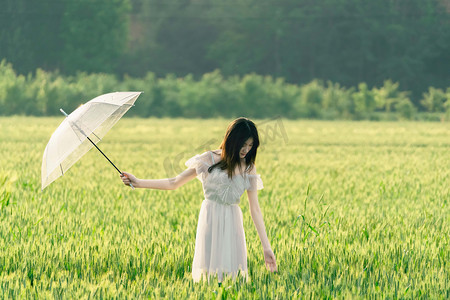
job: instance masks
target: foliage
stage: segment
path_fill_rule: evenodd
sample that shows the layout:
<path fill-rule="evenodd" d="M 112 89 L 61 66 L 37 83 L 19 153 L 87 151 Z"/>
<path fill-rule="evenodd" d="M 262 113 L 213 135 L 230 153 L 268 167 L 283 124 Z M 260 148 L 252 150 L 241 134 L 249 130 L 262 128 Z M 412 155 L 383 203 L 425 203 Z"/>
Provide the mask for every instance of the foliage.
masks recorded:
<path fill-rule="evenodd" d="M 420 103 L 430 112 L 441 112 L 445 111 L 446 101 L 447 100 L 448 102 L 448 96 L 443 90 L 430 87 L 427 92 L 423 94 L 423 99 Z"/>
<path fill-rule="evenodd" d="M 58 1 L 4 0 L 0 6 L 0 60 L 4 58 L 13 63 L 21 75 L 38 70 L 59 71 L 64 75 L 73 75 L 78 72 L 99 73 L 112 73 L 120 78 L 126 76 L 143 77 L 150 72 L 161 78 L 173 73 L 177 78 L 191 74 L 196 81 L 217 69 L 226 77 L 235 76 L 244 77 L 251 73 L 283 79 L 289 83 L 299 85 L 307 84 L 315 80 L 329 81 L 345 87 L 356 87 L 363 82 L 369 87 L 380 86 L 388 79 L 398 83 L 406 90 L 410 91 L 409 99 L 418 107 L 423 93 L 431 86 L 446 90 L 450 81 L 450 9 L 446 0 L 383 0 L 373 1 L 351 0 L 227 0 L 192 1 L 178 0 L 98 0 Z M 354 114 L 356 119 L 365 118 L 367 113 L 361 111 L 362 102 L 358 102 Z M 358 101 L 367 96 L 362 94 L 357 97 Z M 317 114 L 314 109 L 309 113 Z"/>
<path fill-rule="evenodd" d="M 415 119 L 418 110 L 409 97 L 409 92 L 400 90 L 399 83 L 386 80 L 382 86 L 369 89 L 366 83 L 360 83 L 357 88 L 346 88 L 336 83 L 315 80 L 301 86 L 288 83 L 282 78 L 276 78 L 251 73 L 242 77 L 234 76 L 226 77 L 218 70 L 205 74 L 197 80 L 190 74 L 183 77 L 177 77 L 173 74 L 169 74 L 163 78 L 157 78 L 154 73 L 148 73 L 142 79 L 126 76 L 121 80 L 112 74 L 79 72 L 71 76 L 64 76 L 57 72 L 49 72 L 39 69 L 33 74 L 21 75 L 15 72 L 12 65 L 3 60 L 0 64 L 0 115 L 12 115 L 16 114 L 42 116 L 59 115 L 60 107 L 69 112 L 83 103 L 101 94 L 117 91 L 144 91 L 137 104 L 140 109 L 126 115 L 145 117 L 227 118 L 245 115 L 249 117 L 266 118 L 281 116 L 292 119 L 302 118 L 323 119 L 371 120 L 376 119 L 377 113 L 385 112 L 393 119 Z M 448 107 L 448 95 L 441 90 L 431 87 L 430 92 L 424 94 L 423 105 L 431 112 L 444 114 Z"/>
<path fill-rule="evenodd" d="M 68 74 L 73 74 L 78 71 L 89 72 L 100 72 L 111 73 L 116 72 L 119 65 L 120 58 L 124 55 L 128 41 L 127 37 L 128 33 L 128 15 L 130 7 L 128 0 L 79 0 L 77 1 L 66 1 L 64 15 L 62 20 L 63 46 L 64 44 L 61 70 Z"/>
<path fill-rule="evenodd" d="M 129 0 L 107 0 L 54 1 L 48 0 L 37 1 L 23 0 L 5 0 L 0 6 L 1 15 L 0 20 L 0 60 L 5 58 L 14 63 L 20 74 L 25 74 L 40 69 L 55 71 L 59 70 L 66 75 L 73 74 L 78 71 L 91 72 L 117 72 L 122 58 L 127 48 L 129 26 L 128 21 L 131 8 Z"/>
<path fill-rule="evenodd" d="M 358 118 L 364 118 L 374 112 L 376 107 L 375 94 L 373 90 L 369 90 L 366 83 L 360 83 L 358 86 L 358 90 L 353 93 L 352 95 L 355 106 L 355 116 Z"/>
<path fill-rule="evenodd" d="M 403 119 L 411 120 L 414 116 L 415 115 L 417 110 L 416 108 L 409 99 L 405 98 L 404 98 L 394 104 L 395 109 Z"/>

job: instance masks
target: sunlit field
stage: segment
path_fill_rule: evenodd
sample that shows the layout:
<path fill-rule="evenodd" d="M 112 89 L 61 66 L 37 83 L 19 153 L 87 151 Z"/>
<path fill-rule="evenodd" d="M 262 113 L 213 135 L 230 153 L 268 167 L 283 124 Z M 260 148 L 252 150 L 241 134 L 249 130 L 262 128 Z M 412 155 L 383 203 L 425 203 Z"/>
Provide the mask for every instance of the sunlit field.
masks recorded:
<path fill-rule="evenodd" d="M 245 192 L 241 200 L 248 252 L 249 282 L 226 281 L 220 288 L 215 281 L 196 284 L 192 283 L 191 270 L 198 214 L 203 198 L 201 183 L 196 179 L 173 191 L 133 190 L 123 185 L 116 170 L 93 148 L 63 176 L 41 192 L 40 175 L 43 151 L 51 135 L 63 118 L 38 118 L 12 117 L 0 119 L 0 298 L 211 298 L 228 297 L 237 299 L 252 298 L 427 298 L 448 299 L 450 295 L 450 123 L 418 123 L 289 121 L 284 119 L 256 120 L 262 143 L 257 155 L 257 170 L 264 183 L 264 189 L 259 191 L 259 201 L 264 217 L 267 232 L 278 263 L 278 273 L 272 274 L 265 270 L 262 247 L 251 219 Z M 230 119 L 205 120 L 163 119 L 121 119 L 98 145 L 120 169 L 144 178 L 165 178 L 174 176 L 183 170 L 187 159 L 206 150 L 218 148 Z"/>

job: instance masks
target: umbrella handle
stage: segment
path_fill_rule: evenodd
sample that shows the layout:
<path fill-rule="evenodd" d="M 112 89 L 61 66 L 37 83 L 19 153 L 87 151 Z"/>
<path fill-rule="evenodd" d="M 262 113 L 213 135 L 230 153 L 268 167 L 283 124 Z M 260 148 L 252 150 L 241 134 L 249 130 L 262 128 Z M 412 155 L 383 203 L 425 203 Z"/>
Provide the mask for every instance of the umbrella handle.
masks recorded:
<path fill-rule="evenodd" d="M 108 157 L 103 152 L 90 138 L 86 135 L 82 129 L 75 124 L 73 123 L 87 139 L 88 140 L 89 140 L 94 147 L 108 160 L 111 164 L 120 174 L 124 175 Z M 62 109 L 59 110 L 65 115 L 66 119 L 67 118 L 69 117 L 67 113 Z M 130 182 L 130 186 L 133 190 L 135 189 L 133 185 Z M 72 124 L 71 122 L 70 124 Z"/>

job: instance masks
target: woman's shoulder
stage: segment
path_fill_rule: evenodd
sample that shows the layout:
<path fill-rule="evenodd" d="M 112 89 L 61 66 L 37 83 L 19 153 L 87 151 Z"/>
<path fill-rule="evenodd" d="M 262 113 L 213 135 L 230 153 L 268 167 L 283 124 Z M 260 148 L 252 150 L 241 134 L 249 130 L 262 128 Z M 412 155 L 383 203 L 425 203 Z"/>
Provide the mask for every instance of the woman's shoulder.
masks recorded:
<path fill-rule="evenodd" d="M 256 167 L 254 163 L 252 163 L 248 166 L 248 170 L 247 171 L 249 175 L 257 175 Z"/>
<path fill-rule="evenodd" d="M 221 151 L 220 149 L 218 150 L 207 150 L 196 156 L 200 159 L 198 160 L 200 160 L 208 165 L 208 166 L 213 164 L 213 162 L 218 162 L 216 161 L 220 160 L 220 155 Z"/>
<path fill-rule="evenodd" d="M 205 150 L 199 154 L 197 155 L 202 156 L 207 156 L 211 157 L 211 153 L 218 155 L 220 155 L 220 149 L 218 150 Z"/>
<path fill-rule="evenodd" d="M 222 149 L 217 149 L 216 150 L 212 150 L 208 151 L 210 152 L 216 155 L 216 156 L 220 156 L 222 152 Z"/>
<path fill-rule="evenodd" d="M 212 155 L 212 158 L 213 156 L 215 162 L 218 162 L 221 158 L 221 154 L 222 150 L 220 149 L 215 149 L 217 150 L 212 150 L 208 151 L 210 156 Z"/>

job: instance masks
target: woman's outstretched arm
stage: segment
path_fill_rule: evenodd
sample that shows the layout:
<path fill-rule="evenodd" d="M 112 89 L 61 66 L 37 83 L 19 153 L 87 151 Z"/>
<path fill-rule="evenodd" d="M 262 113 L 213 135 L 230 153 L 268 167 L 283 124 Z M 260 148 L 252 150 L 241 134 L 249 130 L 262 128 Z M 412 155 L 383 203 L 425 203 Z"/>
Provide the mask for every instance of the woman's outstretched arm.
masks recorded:
<path fill-rule="evenodd" d="M 256 228 L 263 248 L 265 263 L 267 268 L 272 272 L 277 272 L 277 266 L 275 256 L 269 242 L 266 232 L 262 214 L 259 206 L 257 192 L 256 190 L 253 191 L 247 190 L 247 193 L 249 202 L 250 210 L 253 221 Z"/>
<path fill-rule="evenodd" d="M 130 183 L 136 188 L 160 189 L 161 190 L 174 190 L 183 185 L 197 176 L 195 169 L 189 168 L 184 171 L 173 178 L 157 179 L 140 179 L 136 177 L 130 173 L 124 172 L 120 176 L 122 180 L 125 185 L 130 185 Z"/>

